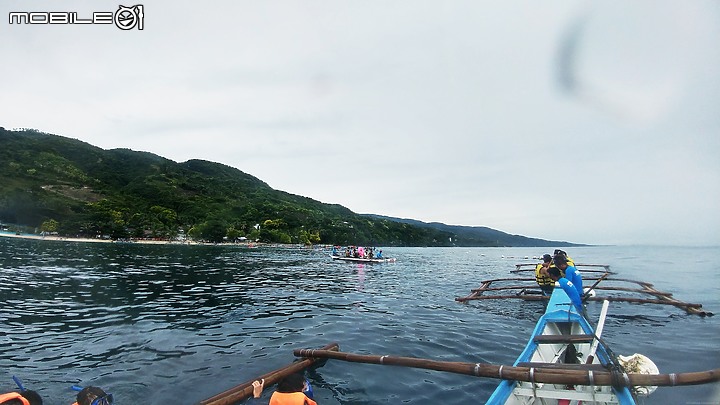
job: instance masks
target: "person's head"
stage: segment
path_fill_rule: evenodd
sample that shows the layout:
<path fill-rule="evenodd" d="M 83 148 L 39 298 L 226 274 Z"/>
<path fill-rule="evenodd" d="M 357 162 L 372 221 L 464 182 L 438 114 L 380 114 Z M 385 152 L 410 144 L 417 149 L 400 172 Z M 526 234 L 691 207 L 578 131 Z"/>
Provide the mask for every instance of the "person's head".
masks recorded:
<path fill-rule="evenodd" d="M 555 249 L 553 255 L 555 256 L 560 255 L 567 256 L 567 253 L 564 251 L 559 249 Z"/>
<path fill-rule="evenodd" d="M 302 373 L 295 373 L 286 377 L 278 382 L 277 391 L 282 393 L 303 392 L 305 385 L 305 379 Z"/>
<path fill-rule="evenodd" d="M 544 254 L 543 257 L 543 261 L 544 263 L 548 263 L 552 262 L 552 257 L 548 254 Z"/>
<path fill-rule="evenodd" d="M 550 278 L 555 281 L 559 280 L 561 278 L 561 274 L 559 269 L 556 267 L 550 267 L 547 271 Z"/>
<path fill-rule="evenodd" d="M 567 259 L 564 255 L 560 254 L 556 255 L 553 259 L 554 264 L 560 269 L 563 270 L 568 267 L 567 260 Z"/>
<path fill-rule="evenodd" d="M 98 387 L 92 386 L 88 386 L 79 391 L 76 398 L 78 405 L 113 405 L 113 399 L 112 394 L 105 393 L 105 391 Z"/>
<path fill-rule="evenodd" d="M 42 405 L 43 403 L 42 399 L 38 393 L 34 391 L 30 390 L 25 390 L 19 393 L 25 400 L 27 400 L 30 405 Z M 3 405 L 22 405 L 25 403 L 21 399 L 17 398 L 4 401 L 0 403 Z"/>

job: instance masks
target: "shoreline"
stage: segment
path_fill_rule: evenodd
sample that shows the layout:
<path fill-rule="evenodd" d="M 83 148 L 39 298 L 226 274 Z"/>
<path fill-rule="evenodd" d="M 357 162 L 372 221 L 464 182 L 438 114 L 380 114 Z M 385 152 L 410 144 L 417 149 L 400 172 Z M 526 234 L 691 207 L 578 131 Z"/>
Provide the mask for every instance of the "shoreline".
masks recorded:
<path fill-rule="evenodd" d="M 135 239 L 126 241 L 118 241 L 110 239 L 96 239 L 90 238 L 68 237 L 49 235 L 19 234 L 6 231 L 0 231 L 0 237 L 6 237 L 19 239 L 32 240 L 57 241 L 64 242 L 93 243 L 137 244 L 166 245 L 232 245 L 253 247 L 259 245 L 256 243 L 225 243 L 219 244 L 189 241 L 150 240 Z"/>

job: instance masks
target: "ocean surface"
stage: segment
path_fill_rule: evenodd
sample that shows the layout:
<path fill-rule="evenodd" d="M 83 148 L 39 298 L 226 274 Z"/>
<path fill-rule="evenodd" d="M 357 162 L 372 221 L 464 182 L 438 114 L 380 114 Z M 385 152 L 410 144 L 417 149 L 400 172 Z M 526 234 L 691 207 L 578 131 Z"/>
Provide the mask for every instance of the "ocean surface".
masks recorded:
<path fill-rule="evenodd" d="M 297 248 L 100 244 L 0 238 L 0 391 L 14 390 L 13 375 L 44 396 L 45 404 L 71 404 L 74 400 L 73 384 L 101 386 L 114 395 L 117 404 L 192 404 L 293 361 L 293 348 L 317 348 L 337 341 L 342 351 L 365 354 L 384 354 L 454 361 L 512 364 L 523 348 L 544 304 L 519 300 L 455 302 L 454 298 L 468 295 L 483 280 L 509 276 L 515 265 L 551 250 L 539 248 L 384 248 L 384 255 L 397 258 L 397 263 L 362 265 L 330 261 L 328 250 Z M 697 303 L 719 315 L 702 318 L 671 306 L 611 303 L 603 336 L 616 354 L 645 353 L 665 374 L 720 368 L 720 248 L 637 247 L 575 247 L 566 250 L 579 263 L 609 264 L 618 277 L 645 281 L 683 301 Z M 308 373 L 318 404 L 483 404 L 499 381 L 425 370 L 332 361 Z M 720 384 L 698 386 L 659 389 L 641 404 L 720 404 Z M 596 321 L 602 304 L 590 302 L 587 313 Z M 267 401 L 272 389 L 262 396 Z"/>

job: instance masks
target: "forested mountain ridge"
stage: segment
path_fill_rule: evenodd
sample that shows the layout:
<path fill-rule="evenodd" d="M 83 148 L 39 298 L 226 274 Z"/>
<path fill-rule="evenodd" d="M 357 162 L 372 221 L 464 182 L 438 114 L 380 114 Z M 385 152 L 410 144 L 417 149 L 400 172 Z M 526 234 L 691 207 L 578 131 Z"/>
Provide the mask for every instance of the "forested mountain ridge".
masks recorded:
<path fill-rule="evenodd" d="M 312 199 L 275 190 L 259 179 L 234 168 L 222 164 L 200 160 L 178 163 L 151 153 L 122 149 L 105 150 L 78 140 L 31 130 L 6 130 L 0 127 L 0 221 L 34 227 L 46 232 L 57 232 L 62 235 L 111 238 L 115 239 L 147 237 L 169 239 L 184 235 L 196 239 L 216 242 L 246 237 L 251 240 L 286 243 L 313 243 L 400 246 L 528 246 L 528 239 L 536 246 L 559 246 L 568 244 L 509 235 L 498 231 L 489 238 L 464 228 L 377 216 L 357 214 L 339 205 L 322 203 Z"/>

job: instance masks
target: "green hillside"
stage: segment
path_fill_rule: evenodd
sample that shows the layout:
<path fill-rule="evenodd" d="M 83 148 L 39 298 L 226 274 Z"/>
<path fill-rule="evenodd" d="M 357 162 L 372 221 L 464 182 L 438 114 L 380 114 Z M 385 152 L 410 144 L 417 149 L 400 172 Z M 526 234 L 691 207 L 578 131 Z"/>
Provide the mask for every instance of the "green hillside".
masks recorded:
<path fill-rule="evenodd" d="M 262 181 L 237 169 L 221 164 L 199 160 L 178 163 L 150 153 L 121 149 L 105 150 L 77 140 L 32 130 L 12 131 L 0 127 L 0 222 L 17 224 L 70 236 L 125 238 L 154 238 L 171 239 L 184 235 L 193 239 L 217 242 L 245 237 L 251 240 L 285 243 L 313 243 L 400 246 L 526 246 L 527 240 L 514 244 L 512 234 L 508 238 L 484 237 L 465 230 L 459 233 L 446 225 L 441 227 L 390 218 L 355 214 L 346 208 L 275 190 Z M 554 243 L 537 239 L 537 246 Z"/>

